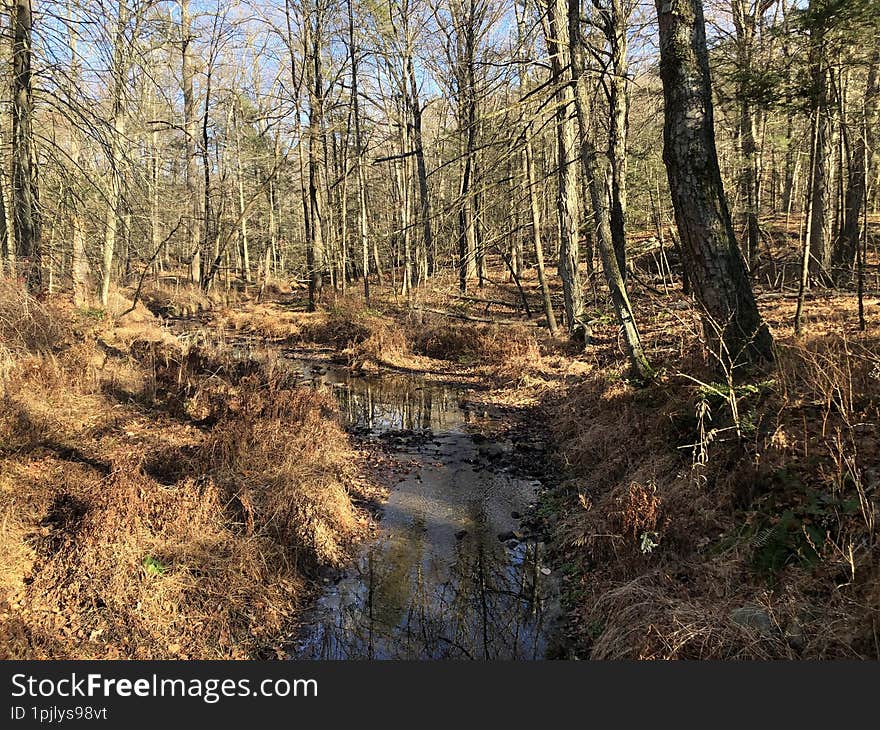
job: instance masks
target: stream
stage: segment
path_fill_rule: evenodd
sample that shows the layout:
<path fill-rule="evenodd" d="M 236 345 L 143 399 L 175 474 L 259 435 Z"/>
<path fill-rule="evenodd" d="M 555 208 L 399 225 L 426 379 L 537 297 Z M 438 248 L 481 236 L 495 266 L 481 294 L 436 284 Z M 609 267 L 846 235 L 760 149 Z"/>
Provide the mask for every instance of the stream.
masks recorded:
<path fill-rule="evenodd" d="M 382 507 L 378 533 L 361 544 L 354 564 L 344 575 L 329 579 L 311 611 L 307 612 L 290 656 L 297 659 L 542 659 L 552 650 L 551 636 L 557 610 L 556 579 L 542 561 L 545 546 L 521 524 L 534 504 L 541 484 L 516 466 L 518 444 L 488 440 L 473 424 L 477 414 L 483 424 L 494 416 L 468 403 L 466 389 L 427 383 L 418 376 L 355 377 L 345 368 L 299 360 L 289 361 L 312 386 L 332 389 L 350 432 L 358 439 L 373 441 L 389 453 L 395 468 L 387 502 Z"/>
<path fill-rule="evenodd" d="M 295 351 L 283 351 L 284 361 L 305 385 L 332 391 L 352 438 L 386 451 L 393 463 L 387 501 L 381 506 L 377 533 L 359 544 L 354 562 L 346 572 L 327 579 L 312 608 L 305 612 L 299 631 L 288 651 L 291 659 L 541 659 L 561 655 L 554 641 L 560 616 L 557 578 L 544 561 L 545 546 L 530 528 L 530 516 L 541 490 L 542 446 L 526 439 L 515 442 L 489 439 L 482 431 L 501 431 L 510 419 L 503 412 L 470 402 L 466 387 L 430 382 L 418 374 L 357 375 L 345 367 L 306 357 Z M 245 339 L 231 343 L 237 356 L 250 357 L 256 341 Z M 191 337 L 191 323 L 179 321 L 174 330 Z"/>

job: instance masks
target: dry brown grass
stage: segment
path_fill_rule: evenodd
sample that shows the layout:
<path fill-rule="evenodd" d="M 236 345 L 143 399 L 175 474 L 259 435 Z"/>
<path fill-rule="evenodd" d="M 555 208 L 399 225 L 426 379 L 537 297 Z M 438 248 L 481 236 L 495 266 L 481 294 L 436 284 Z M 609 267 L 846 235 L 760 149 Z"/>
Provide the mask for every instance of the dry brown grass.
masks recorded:
<path fill-rule="evenodd" d="M 491 376 L 514 378 L 533 367 L 540 362 L 541 356 L 535 333 L 523 326 L 479 324 L 455 321 L 437 316 L 424 325 L 414 329 L 411 335 L 413 351 L 431 358 L 477 366 L 486 369 Z"/>
<path fill-rule="evenodd" d="M 342 565 L 348 553 L 347 547 L 359 531 L 359 517 L 344 485 L 356 483 L 358 477 L 352 452 L 336 416 L 335 402 L 327 395 L 304 388 L 286 388 L 250 375 L 227 403 L 225 411 L 201 450 L 205 471 L 213 477 L 239 506 L 248 532 L 262 532 L 275 542 L 291 549 L 296 558 L 310 568 L 320 565 Z"/>
<path fill-rule="evenodd" d="M 165 317 L 191 317 L 203 312 L 209 311 L 219 304 L 228 304 L 237 300 L 238 296 L 234 291 L 226 291 L 219 288 L 213 289 L 209 295 L 203 292 L 201 288 L 184 281 L 166 281 L 159 282 L 149 282 L 144 285 L 140 293 L 140 299 L 143 303 L 153 314 Z"/>
<path fill-rule="evenodd" d="M 327 398 L 312 390 L 295 387 L 269 367 L 234 359 L 222 351 L 186 350 L 161 338 L 114 337 L 115 323 L 62 307 L 50 317 L 62 332 L 50 347 L 23 328 L 17 333 L 0 409 L 0 656 L 22 658 L 247 658 L 279 651 L 315 568 L 339 564 L 363 528 L 363 518 L 352 504 L 353 491 L 362 488 L 356 458 Z M 0 311 L 13 312 L 17 321 L 42 307 L 19 292 L 0 300 Z"/>
<path fill-rule="evenodd" d="M 801 658 L 877 657 L 876 634 L 880 614 L 876 517 L 880 511 L 880 483 L 876 466 L 880 457 L 880 341 L 851 332 L 852 317 L 830 317 L 825 325 L 814 309 L 813 336 L 798 342 L 778 325 L 779 363 L 772 372 L 756 375 L 733 392 L 734 410 L 702 360 L 691 359 L 688 368 L 704 385 L 670 371 L 648 389 L 634 389 L 623 381 L 621 372 L 605 367 L 548 405 L 568 478 L 553 511 L 560 516 L 558 554 L 569 576 L 567 587 L 573 630 L 581 652 L 595 658 Z M 657 331 L 647 327 L 649 352 L 655 345 L 653 331 L 699 346 L 686 317 L 678 316 L 678 330 L 667 320 Z M 670 363 L 683 360 L 670 350 Z"/>
<path fill-rule="evenodd" d="M 45 353 L 50 352 L 61 344 L 66 333 L 49 307 L 29 296 L 18 282 L 4 277 L 0 277 L 0 349 L 0 358 L 26 353 Z"/>

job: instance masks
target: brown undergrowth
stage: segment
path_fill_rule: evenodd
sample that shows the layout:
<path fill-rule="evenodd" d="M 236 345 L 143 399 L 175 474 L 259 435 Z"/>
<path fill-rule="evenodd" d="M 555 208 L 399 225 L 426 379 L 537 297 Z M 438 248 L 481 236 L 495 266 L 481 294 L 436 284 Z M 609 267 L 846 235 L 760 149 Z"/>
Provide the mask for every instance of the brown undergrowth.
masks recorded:
<path fill-rule="evenodd" d="M 4 345 L 0 404 L 0 655 L 11 658 L 241 658 L 265 656 L 280 650 L 317 568 L 340 565 L 367 522 L 353 501 L 370 493 L 329 396 L 295 385 L 273 364 L 235 360 L 222 350 L 187 349 L 158 329 L 143 312 L 120 323 L 93 311 L 76 311 L 63 302 L 37 303 L 6 282 L 0 290 L 0 341 Z"/>
<path fill-rule="evenodd" d="M 277 302 L 253 303 L 216 312 L 210 322 L 235 336 L 251 337 L 287 346 L 327 348 L 355 368 L 373 371 L 390 368 L 424 372 L 458 370 L 489 378 L 492 382 L 517 381 L 525 375 L 542 370 L 541 354 L 535 329 L 524 326 L 504 326 L 458 321 L 446 317 L 391 307 L 367 310 L 356 296 L 339 297 L 334 305 L 312 312 L 297 311 Z"/>
<path fill-rule="evenodd" d="M 557 556 L 563 567 L 573 643 L 579 656 L 606 658 L 877 658 L 880 591 L 876 521 L 880 507 L 880 339 L 855 331 L 853 297 L 811 304 L 810 335 L 796 340 L 790 329 L 793 301 L 770 301 L 763 310 L 775 327 L 778 365 L 731 386 L 704 362 L 698 334 L 685 316 L 668 308 L 653 310 L 642 301 L 648 352 L 664 352 L 663 340 L 674 340 L 659 380 L 648 388 L 634 388 L 625 381 L 622 370 L 604 365 L 581 383 L 546 402 L 566 481 L 544 510 L 555 523 Z M 876 329 L 876 303 L 869 308 Z"/>

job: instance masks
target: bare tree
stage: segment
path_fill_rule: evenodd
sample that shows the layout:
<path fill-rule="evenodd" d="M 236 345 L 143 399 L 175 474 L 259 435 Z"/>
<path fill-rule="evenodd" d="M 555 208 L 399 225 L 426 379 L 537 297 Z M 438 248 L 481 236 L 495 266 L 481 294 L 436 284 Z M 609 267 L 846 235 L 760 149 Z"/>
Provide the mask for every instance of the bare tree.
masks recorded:
<path fill-rule="evenodd" d="M 580 158 L 591 201 L 600 256 L 611 298 L 624 338 L 633 376 L 640 381 L 647 381 L 654 375 L 645 355 L 615 248 L 608 213 L 608 195 L 604 188 L 605 180 L 614 177 L 605 173 L 601 156 L 595 149 L 590 136 L 590 104 L 584 83 L 584 45 L 582 37 L 580 0 L 568 0 L 568 41 L 573 84 L 575 89 L 575 104 L 580 136 Z"/>
<path fill-rule="evenodd" d="M 558 200 L 557 207 L 560 237 L 559 250 L 559 273 L 562 280 L 566 323 L 569 333 L 585 340 L 588 335 L 584 318 L 584 306 L 582 284 L 579 271 L 580 253 L 580 210 L 577 172 L 578 168 L 578 122 L 573 113 L 575 106 L 574 83 L 571 74 L 571 62 L 567 39 L 567 26 L 568 8 L 565 0 L 546 0 L 546 10 L 542 17 L 545 39 L 550 56 L 556 108 L 556 137 L 558 161 Z"/>
<path fill-rule="evenodd" d="M 33 100 L 31 67 L 32 63 L 32 35 L 33 19 L 31 0 L 16 0 L 11 10 L 13 55 L 12 94 L 12 165 L 13 199 L 12 203 L 15 232 L 16 255 L 23 263 L 23 275 L 29 290 L 39 292 L 42 287 L 42 248 L 38 190 L 33 135 Z"/>
<path fill-rule="evenodd" d="M 704 310 L 704 329 L 713 351 L 726 367 L 772 359 L 772 337 L 760 315 L 734 233 L 721 178 L 716 151 L 710 78 L 702 0 L 656 0 L 659 27 L 661 66 L 665 105 L 664 156 L 677 225 L 690 281 Z"/>

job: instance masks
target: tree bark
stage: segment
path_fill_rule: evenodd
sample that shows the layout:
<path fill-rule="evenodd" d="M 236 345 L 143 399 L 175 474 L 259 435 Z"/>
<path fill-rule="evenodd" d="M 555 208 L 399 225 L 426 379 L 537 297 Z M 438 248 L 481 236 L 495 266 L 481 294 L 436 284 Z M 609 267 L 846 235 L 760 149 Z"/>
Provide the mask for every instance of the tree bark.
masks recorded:
<path fill-rule="evenodd" d="M 247 287 L 251 282 L 250 251 L 249 245 L 248 217 L 245 205 L 244 184 L 244 173 L 241 152 L 241 145 L 239 125 L 236 125 L 235 137 L 236 159 L 237 193 L 240 223 L 239 242 L 240 270 L 243 282 Z"/>
<path fill-rule="evenodd" d="M 609 81 L 609 147 L 611 167 L 611 195 L 610 228 L 617 263 L 622 279 L 626 281 L 627 263 L 626 248 L 627 182 L 627 146 L 629 122 L 628 55 L 628 42 L 627 35 L 629 15 L 628 0 L 611 0 L 605 31 L 609 43 L 611 55 L 611 75 Z"/>
<path fill-rule="evenodd" d="M 16 0 L 11 12 L 13 52 L 12 95 L 12 150 L 13 214 L 16 255 L 23 263 L 22 274 L 29 292 L 38 293 L 42 287 L 41 256 L 42 252 L 37 177 L 33 136 L 33 102 L 31 77 L 32 49 L 32 18 L 31 0 Z"/>
<path fill-rule="evenodd" d="M 458 114 L 459 130 L 462 147 L 462 164 L 459 193 L 458 229 L 459 285 L 461 293 L 467 293 L 468 282 L 477 277 L 477 245 L 474 188 L 477 122 L 476 117 L 476 90 L 475 63 L 477 27 L 476 11 L 473 0 L 468 0 L 464 8 L 464 16 L 460 20 L 458 31 L 460 35 L 459 57 L 455 60 L 458 85 Z"/>
<path fill-rule="evenodd" d="M 591 201 L 599 253 L 613 306 L 622 331 L 633 377 L 643 382 L 652 379 L 653 373 L 644 352 L 614 245 L 609 218 L 607 189 L 604 182 L 609 178 L 590 137 L 590 105 L 584 81 L 584 49 L 581 34 L 581 12 L 580 0 L 568 0 L 568 41 L 572 80 L 575 91 L 575 106 L 580 135 L 580 158 Z"/>
<path fill-rule="evenodd" d="M 68 192 L 71 221 L 71 273 L 73 286 L 74 304 L 79 307 L 85 306 L 88 302 L 90 294 L 89 287 L 89 270 L 86 249 L 85 227 L 81 206 L 72 193 Z M 80 75 L 81 67 L 79 58 L 77 26 L 71 21 L 68 25 L 68 43 L 71 55 L 71 66 L 67 91 L 68 103 L 73 104 L 75 90 L 81 82 Z M 70 157 L 78 167 L 83 168 L 83 156 L 78 134 L 75 130 L 71 136 Z"/>
<path fill-rule="evenodd" d="M 828 216 L 831 183 L 829 165 L 831 153 L 831 133 L 829 127 L 829 72 L 825 55 L 824 31 L 820 25 L 811 31 L 809 59 L 811 79 L 811 98 L 813 106 L 813 136 L 815 143 L 812 148 L 811 165 L 811 184 L 807 192 L 810 198 L 811 232 L 809 242 L 810 252 L 809 271 L 813 279 L 828 283 L 832 250 Z"/>
<path fill-rule="evenodd" d="M 835 249 L 833 260 L 838 285 L 843 285 L 851 281 L 861 233 L 863 211 L 867 206 L 867 181 L 875 153 L 877 138 L 878 109 L 880 109 L 880 84 L 878 84 L 878 66 L 880 66 L 880 52 L 875 50 L 872 56 L 867 78 L 861 123 L 852 150 L 845 196 L 844 219 L 839 242 Z"/>
<path fill-rule="evenodd" d="M 740 203 L 743 208 L 743 224 L 744 238 L 741 248 L 747 265 L 751 267 L 757 256 L 760 234 L 758 217 L 759 195 L 758 184 L 759 178 L 756 135 L 756 120 L 747 80 L 752 72 L 752 61 L 757 30 L 756 18 L 750 7 L 750 0 L 733 0 L 732 7 L 736 39 L 736 50 L 738 70 L 740 77 L 737 86 L 737 94 L 739 98 L 739 115 L 738 126 L 740 149 L 740 166 L 739 177 Z"/>
<path fill-rule="evenodd" d="M 704 312 L 704 331 L 711 350 L 724 368 L 773 359 L 772 338 L 760 315 L 736 240 L 722 183 L 715 144 L 713 112 L 702 0 L 655 0 L 659 24 L 661 71 L 665 99 L 664 156 L 675 216 L 691 284 Z"/>
<path fill-rule="evenodd" d="M 121 0 L 118 4 L 117 25 L 113 45 L 111 106 L 112 114 L 110 148 L 110 175 L 104 231 L 103 252 L 103 266 L 100 297 L 102 306 L 107 306 L 112 277 L 114 253 L 121 215 L 121 208 L 124 173 L 123 143 L 126 132 L 126 92 L 128 51 L 125 32 L 128 25 L 128 11 L 127 0 Z"/>
<path fill-rule="evenodd" d="M 307 264 L 309 275 L 309 308 L 312 312 L 323 289 L 324 260 L 325 256 L 323 230 L 324 220 L 321 191 L 321 172 L 324 147 L 323 126 L 324 101 L 323 96 L 323 73 L 321 53 L 323 26 L 322 10 L 315 4 L 304 8 L 304 40 L 307 56 L 307 82 L 309 99 L 308 156 L 308 182 L 310 217 L 310 238 L 307 244 Z"/>
<path fill-rule="evenodd" d="M 586 324 L 583 320 L 584 307 L 582 285 L 579 272 L 579 237 L 580 211 L 577 172 L 578 149 L 577 138 L 577 120 L 570 115 L 575 106 L 575 94 L 571 77 L 566 26 L 567 11 L 566 0 L 546 0 L 546 14 L 543 19 L 545 38 L 550 56 L 553 82 L 556 98 L 556 124 L 558 171 L 558 187 L 557 210 L 560 234 L 559 259 L 559 273 L 562 280 L 566 325 L 570 335 L 586 336 Z"/>
<path fill-rule="evenodd" d="M 424 250 L 427 261 L 427 275 L 433 275 L 435 266 L 435 258 L 433 230 L 431 215 L 431 210 L 423 136 L 422 110 L 415 73 L 411 55 L 406 58 L 406 73 L 409 80 L 409 102 L 413 123 L 413 140 L 420 200 L 420 214 L 422 225 Z"/>
<path fill-rule="evenodd" d="M 524 161 L 531 213 L 532 235 L 536 259 L 536 264 L 544 311 L 546 316 L 548 329 L 554 337 L 557 333 L 558 328 L 552 303 L 550 291 L 546 277 L 541 231 L 541 212 L 536 189 L 536 176 L 532 150 L 531 129 L 527 129 L 524 147 Z"/>
<path fill-rule="evenodd" d="M 357 194 L 357 226 L 360 245 L 364 298 L 365 304 L 369 307 L 370 297 L 369 268 L 369 251 L 368 228 L 365 193 L 366 186 L 364 164 L 364 152 L 361 128 L 358 77 L 358 68 L 359 62 L 358 49 L 355 42 L 353 0 L 348 0 L 347 4 L 349 28 L 349 49 L 351 69 L 351 99 L 354 128 L 355 157 Z M 417 138 L 417 144 L 421 145 L 420 129 Z"/>
<path fill-rule="evenodd" d="M 198 193 L 198 168 L 196 138 L 197 128 L 193 79 L 194 69 L 191 44 L 194 39 L 192 35 L 189 0 L 180 0 L 181 24 L 181 70 L 184 122 L 185 151 L 186 159 L 185 179 L 190 215 L 187 228 L 188 234 L 188 255 L 190 263 L 190 280 L 194 283 L 200 283 L 202 265 L 200 251 L 201 208 Z"/>

